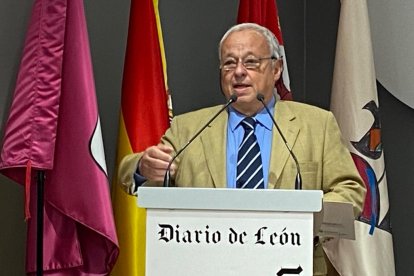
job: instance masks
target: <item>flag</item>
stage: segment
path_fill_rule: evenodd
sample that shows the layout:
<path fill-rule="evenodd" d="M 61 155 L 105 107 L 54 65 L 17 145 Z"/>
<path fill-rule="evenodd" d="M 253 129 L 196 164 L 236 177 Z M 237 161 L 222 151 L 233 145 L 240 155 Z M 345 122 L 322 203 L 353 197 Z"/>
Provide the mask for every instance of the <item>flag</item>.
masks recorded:
<path fill-rule="evenodd" d="M 34 4 L 10 112 L 5 128 L 5 132 L 0 159 L 0 169 L 2 173 L 25 186 L 28 206 L 26 213 L 28 220 L 26 270 L 30 274 L 36 271 L 36 217 L 30 217 L 29 212 L 36 215 L 36 172 L 41 170 L 45 171 L 44 200 L 44 240 L 43 269 L 46 275 L 107 275 L 114 265 L 118 255 L 118 245 L 111 204 L 99 118 L 98 113 L 84 9 L 82 0 L 36 0 Z"/>
<path fill-rule="evenodd" d="M 163 43 L 158 11 L 158 0 L 131 1 L 128 37 L 125 59 L 122 90 L 118 145 L 117 165 L 125 155 L 142 151 L 148 147 L 157 144 L 169 125 L 169 113 L 165 61 Z M 115 176 L 112 192 L 112 198 L 117 229 L 119 236 L 120 256 L 112 274 L 121 276 L 128 275 L 145 275 L 145 225 L 146 213 L 145 209 L 137 207 L 137 198 L 124 192 L 117 181 Z M 129 191 L 135 195 L 137 191 Z"/>
<path fill-rule="evenodd" d="M 290 90 L 290 83 L 287 64 L 286 56 L 285 54 L 281 28 L 277 9 L 276 0 L 240 0 L 239 4 L 238 17 L 237 22 L 242 23 L 249 22 L 258 24 L 267 28 L 272 31 L 275 35 L 280 45 L 281 53 L 283 59 L 284 69 L 282 73 L 282 77 L 277 81 L 275 85 L 277 89 L 277 93 L 282 100 L 292 100 L 292 94 Z"/>
<path fill-rule="evenodd" d="M 325 250 L 332 263 L 340 275 L 357 275 L 372 276 L 385 275 L 390 276 L 395 275 L 393 248 L 389 209 L 387 182 L 383 149 L 381 139 L 381 123 L 379 115 L 379 105 L 377 91 L 367 4 L 365 0 L 342 0 L 339 24 L 331 101 L 331 109 L 335 116 L 341 129 L 344 139 L 347 143 L 357 168 L 367 188 L 367 193 L 362 213 L 355 223 L 356 240 L 346 240 L 336 239 L 325 244 Z"/>

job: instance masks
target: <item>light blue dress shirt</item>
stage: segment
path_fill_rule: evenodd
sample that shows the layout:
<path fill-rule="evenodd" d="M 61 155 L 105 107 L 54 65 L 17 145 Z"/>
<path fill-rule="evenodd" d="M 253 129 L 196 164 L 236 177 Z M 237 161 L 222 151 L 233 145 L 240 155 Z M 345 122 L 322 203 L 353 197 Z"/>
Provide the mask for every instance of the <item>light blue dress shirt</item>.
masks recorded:
<path fill-rule="evenodd" d="M 226 161 L 227 183 L 227 188 L 236 188 L 237 158 L 238 152 L 238 148 L 242 141 L 244 134 L 244 130 L 240 123 L 246 116 L 238 112 L 230 106 L 229 111 L 229 116 L 227 130 L 227 144 Z M 254 116 L 258 123 L 256 125 L 255 132 L 259 145 L 261 153 L 263 167 L 264 183 L 266 189 L 267 187 L 269 170 L 272 141 L 272 133 L 273 123 L 266 110 L 263 108 L 259 113 Z M 274 96 L 267 106 L 272 114 L 274 114 L 275 99 Z"/>

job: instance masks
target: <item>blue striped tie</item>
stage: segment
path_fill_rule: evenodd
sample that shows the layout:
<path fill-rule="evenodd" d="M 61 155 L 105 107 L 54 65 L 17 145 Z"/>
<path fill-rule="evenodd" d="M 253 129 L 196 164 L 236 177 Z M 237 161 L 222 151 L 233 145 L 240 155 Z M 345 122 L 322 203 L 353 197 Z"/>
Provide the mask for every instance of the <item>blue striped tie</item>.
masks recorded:
<path fill-rule="evenodd" d="M 237 188 L 258 189 L 264 189 L 264 184 L 262 162 L 259 145 L 254 131 L 256 123 L 255 119 L 250 117 L 246 117 L 241 123 L 245 131 L 244 135 L 243 140 L 238 150 L 237 173 L 236 184 Z"/>

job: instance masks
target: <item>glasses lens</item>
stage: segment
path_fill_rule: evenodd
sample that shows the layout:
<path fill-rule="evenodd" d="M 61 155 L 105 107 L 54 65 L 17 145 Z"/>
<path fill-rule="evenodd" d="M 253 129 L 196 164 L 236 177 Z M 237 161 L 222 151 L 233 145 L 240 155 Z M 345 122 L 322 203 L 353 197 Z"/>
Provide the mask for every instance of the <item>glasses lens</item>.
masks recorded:
<path fill-rule="evenodd" d="M 260 66 L 263 60 L 272 59 L 274 58 L 272 57 L 259 58 L 253 57 L 247 57 L 243 59 L 242 58 L 241 62 L 244 68 L 248 70 L 257 70 Z M 240 60 L 241 59 L 230 58 L 225 60 L 221 66 L 221 70 L 222 69 L 225 71 L 231 71 L 235 70 Z"/>
<path fill-rule="evenodd" d="M 249 57 L 244 60 L 243 61 L 243 66 L 247 69 L 258 69 L 260 65 L 261 61 L 260 59 L 256 58 Z"/>
<path fill-rule="evenodd" d="M 221 67 L 225 70 L 228 71 L 234 70 L 237 66 L 237 62 L 238 63 L 236 59 L 228 59 L 224 61 Z"/>

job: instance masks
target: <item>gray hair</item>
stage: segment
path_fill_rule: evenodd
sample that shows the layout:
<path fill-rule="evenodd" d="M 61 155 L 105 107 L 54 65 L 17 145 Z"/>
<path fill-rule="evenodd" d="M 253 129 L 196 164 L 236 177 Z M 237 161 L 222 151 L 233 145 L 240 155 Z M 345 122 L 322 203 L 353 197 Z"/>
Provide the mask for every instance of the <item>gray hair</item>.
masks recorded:
<path fill-rule="evenodd" d="M 235 25 L 228 30 L 223 36 L 219 44 L 219 60 L 221 60 L 221 53 L 222 45 L 225 40 L 231 33 L 240 31 L 245 30 L 252 30 L 257 32 L 263 36 L 266 40 L 268 44 L 270 50 L 270 54 L 278 59 L 281 58 L 281 52 L 279 43 L 275 35 L 268 29 L 264 27 L 254 23 L 244 23 L 236 25 Z"/>

